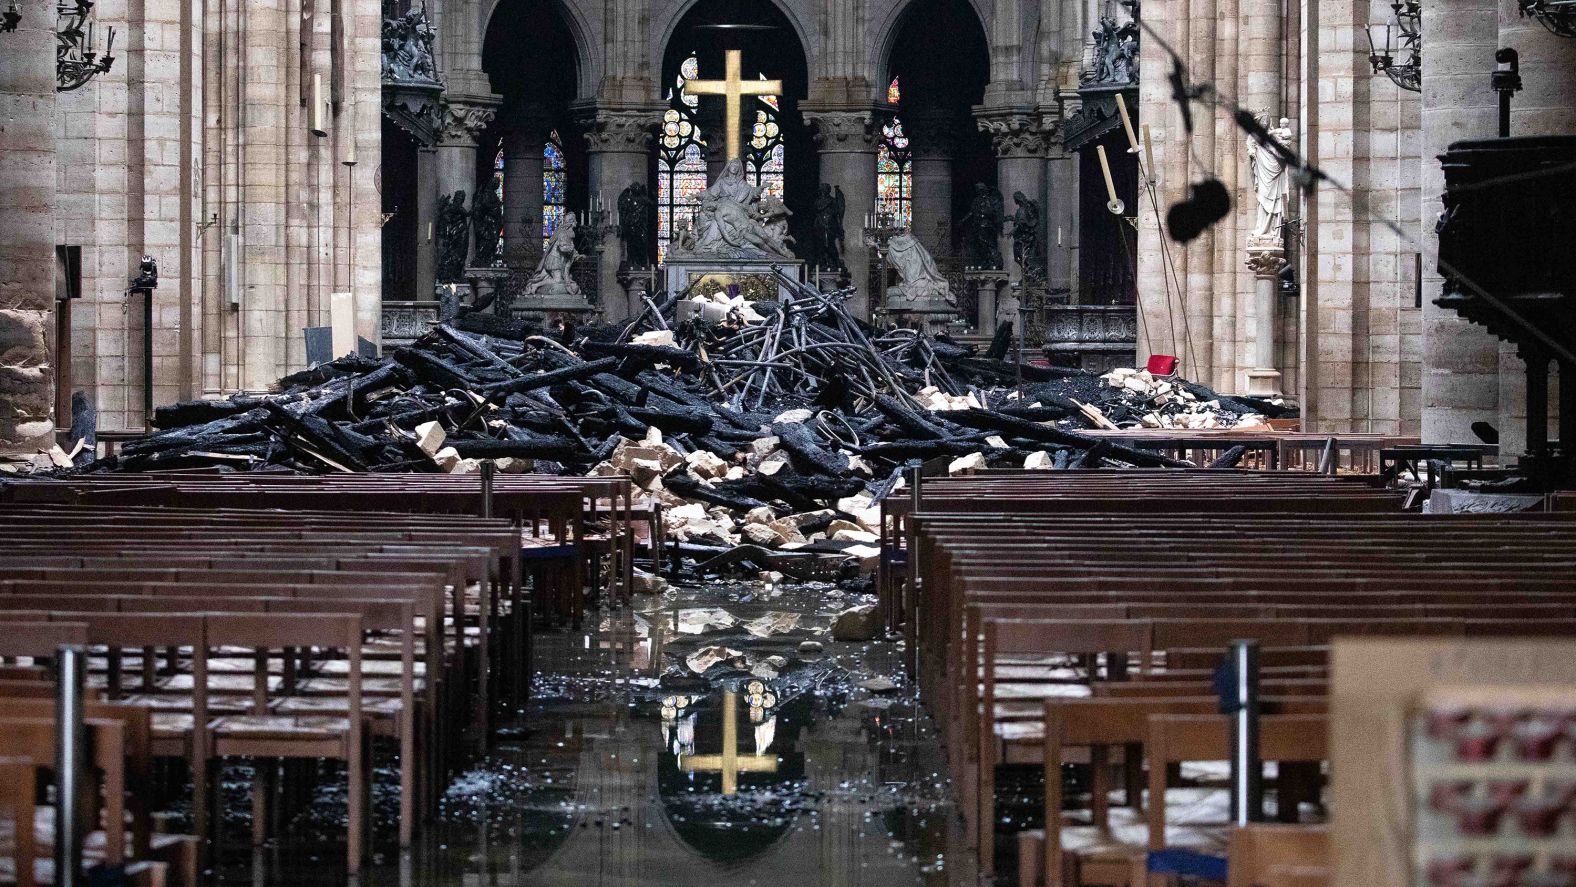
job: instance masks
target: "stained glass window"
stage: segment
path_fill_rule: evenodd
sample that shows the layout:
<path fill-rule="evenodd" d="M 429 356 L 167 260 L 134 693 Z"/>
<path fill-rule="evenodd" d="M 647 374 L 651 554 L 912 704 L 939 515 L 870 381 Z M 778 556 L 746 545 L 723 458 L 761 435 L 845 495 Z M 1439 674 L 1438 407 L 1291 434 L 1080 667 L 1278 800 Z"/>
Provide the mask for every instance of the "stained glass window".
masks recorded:
<path fill-rule="evenodd" d="M 699 202 L 699 195 L 707 188 L 707 169 L 704 157 L 705 142 L 694 120 L 693 110 L 698 104 L 698 97 L 687 94 L 684 88 L 685 82 L 698 76 L 698 59 L 692 55 L 683 62 L 668 97 L 670 106 L 664 115 L 658 148 L 658 262 L 665 261 L 669 242 L 676 228 L 692 221 Z"/>
<path fill-rule="evenodd" d="M 877 214 L 888 218 L 891 225 L 906 228 L 912 225 L 912 171 L 910 143 L 899 118 L 895 116 L 883 126 L 882 139 L 878 148 L 876 208 Z M 900 83 L 895 77 L 888 88 L 888 102 L 895 104 L 901 99 Z"/>
<path fill-rule="evenodd" d="M 761 98 L 762 104 L 769 106 L 757 109 L 746 158 L 746 174 L 750 181 L 762 189 L 763 197 L 782 198 L 784 185 L 784 148 L 782 134 L 775 107 L 775 99 L 768 105 L 766 98 Z"/>
<path fill-rule="evenodd" d="M 543 179 L 542 234 L 544 252 L 565 213 L 567 197 L 567 175 L 564 153 L 559 133 L 555 130 L 549 134 L 543 150 Z"/>

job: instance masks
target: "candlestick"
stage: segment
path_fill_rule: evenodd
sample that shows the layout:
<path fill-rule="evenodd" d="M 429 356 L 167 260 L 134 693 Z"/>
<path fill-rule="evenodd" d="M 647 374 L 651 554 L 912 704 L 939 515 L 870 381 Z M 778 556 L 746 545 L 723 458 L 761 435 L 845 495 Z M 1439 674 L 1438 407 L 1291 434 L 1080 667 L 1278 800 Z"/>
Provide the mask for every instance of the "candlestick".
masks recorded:
<path fill-rule="evenodd" d="M 1145 172 L 1146 180 L 1151 183 L 1154 181 L 1155 168 L 1153 155 L 1152 144 L 1149 125 L 1146 123 L 1142 125 L 1143 139 L 1146 159 L 1145 164 Z"/>
<path fill-rule="evenodd" d="M 1115 98 L 1122 124 L 1129 143 L 1128 153 L 1136 155 L 1139 151 L 1139 147 L 1123 94 L 1117 91 Z"/>
<path fill-rule="evenodd" d="M 1109 199 L 1107 209 L 1115 215 L 1121 215 L 1125 210 L 1125 204 L 1118 198 L 1104 146 L 1097 144 L 1097 154 L 1101 167 Z"/>

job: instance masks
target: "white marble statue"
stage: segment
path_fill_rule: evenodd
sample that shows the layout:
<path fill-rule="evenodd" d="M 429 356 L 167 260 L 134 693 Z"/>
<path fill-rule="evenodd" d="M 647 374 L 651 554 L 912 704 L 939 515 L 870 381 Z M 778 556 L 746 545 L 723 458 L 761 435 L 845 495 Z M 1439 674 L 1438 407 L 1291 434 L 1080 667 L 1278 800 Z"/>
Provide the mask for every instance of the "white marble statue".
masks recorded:
<path fill-rule="evenodd" d="M 549 241 L 537 269 L 528 280 L 523 291 L 523 295 L 581 295 L 582 291 L 571 276 L 571 268 L 580 255 L 574 246 L 578 220 L 576 213 L 569 212 L 564 215 Z"/>
<path fill-rule="evenodd" d="M 901 298 L 909 303 L 929 303 L 944 302 L 955 307 L 957 303 L 948 283 L 939 270 L 930 254 L 910 230 L 891 237 L 888 243 L 887 259 L 898 272 L 900 280 L 899 285 L 889 290 L 889 296 Z"/>
<path fill-rule="evenodd" d="M 720 175 L 701 195 L 695 216 L 692 243 L 675 242 L 669 252 L 675 258 L 790 259 L 794 257 L 769 206 L 764 214 L 761 208 L 761 190 L 744 179 L 744 163 L 736 158 L 728 161 Z"/>
<path fill-rule="evenodd" d="M 1282 157 L 1261 145 L 1255 140 L 1249 139 L 1247 143 L 1248 156 L 1258 209 L 1256 220 L 1250 236 L 1256 238 L 1279 240 L 1286 213 L 1289 184 L 1289 171 Z M 1269 127 L 1266 115 L 1260 116 L 1271 136 L 1283 145 L 1290 145 L 1293 135 L 1288 118 L 1280 118 L 1278 126 Z"/>

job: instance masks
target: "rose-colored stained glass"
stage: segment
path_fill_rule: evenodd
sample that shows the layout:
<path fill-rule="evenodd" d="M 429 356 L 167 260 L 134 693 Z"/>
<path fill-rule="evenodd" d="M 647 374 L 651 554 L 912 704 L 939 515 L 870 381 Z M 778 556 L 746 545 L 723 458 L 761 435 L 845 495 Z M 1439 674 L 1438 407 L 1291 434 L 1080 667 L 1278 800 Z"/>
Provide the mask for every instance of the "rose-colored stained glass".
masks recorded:
<path fill-rule="evenodd" d="M 912 225 L 912 174 L 910 144 L 900 120 L 895 117 L 883 126 L 881 143 L 878 147 L 877 164 L 876 212 L 892 225 L 907 228 Z M 889 91 L 889 100 L 894 102 L 898 87 L 895 79 Z"/>
<path fill-rule="evenodd" d="M 896 104 L 900 103 L 901 95 L 900 83 L 898 78 L 894 78 L 889 85 L 887 92 L 887 102 L 891 104 Z"/>

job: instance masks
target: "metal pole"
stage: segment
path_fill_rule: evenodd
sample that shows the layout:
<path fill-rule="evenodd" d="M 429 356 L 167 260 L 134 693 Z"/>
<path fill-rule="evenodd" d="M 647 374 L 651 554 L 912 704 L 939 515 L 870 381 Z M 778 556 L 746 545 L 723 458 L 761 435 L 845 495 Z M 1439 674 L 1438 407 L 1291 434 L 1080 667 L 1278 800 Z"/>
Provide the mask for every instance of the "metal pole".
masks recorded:
<path fill-rule="evenodd" d="M 907 480 L 910 488 L 911 513 L 918 514 L 921 509 L 921 490 L 923 475 L 923 465 L 916 465 L 909 468 Z"/>
<path fill-rule="evenodd" d="M 481 463 L 480 470 L 482 497 L 482 517 L 487 518 L 493 517 L 493 496 L 496 467 L 494 460 L 485 460 Z"/>
<path fill-rule="evenodd" d="M 150 288 L 142 290 L 144 298 L 143 365 L 143 384 L 146 430 L 153 431 L 154 402 L 153 387 L 153 332 L 154 316 L 153 299 L 154 291 Z"/>
<path fill-rule="evenodd" d="M 1016 337 L 1015 387 L 1019 400 L 1019 406 L 1023 404 L 1024 393 L 1023 388 L 1023 347 L 1025 335 L 1024 322 L 1024 306 L 1022 300 L 1022 290 L 1014 294 L 1014 300 L 1017 306 L 1017 313 L 1014 333 Z"/>
<path fill-rule="evenodd" d="M 85 665 L 85 648 L 79 645 L 64 645 L 57 649 L 58 681 L 56 703 L 57 740 L 56 761 L 55 883 L 61 887 L 76 887 L 84 882 L 82 875 L 83 852 L 79 804 L 85 776 L 85 734 L 83 696 Z"/>
<path fill-rule="evenodd" d="M 1231 818 L 1234 825 L 1243 826 L 1262 819 L 1263 807 L 1262 767 L 1259 743 L 1259 646 L 1256 640 L 1237 640 L 1232 642 L 1229 651 L 1233 680 L 1233 698 L 1228 700 L 1231 717 Z"/>

